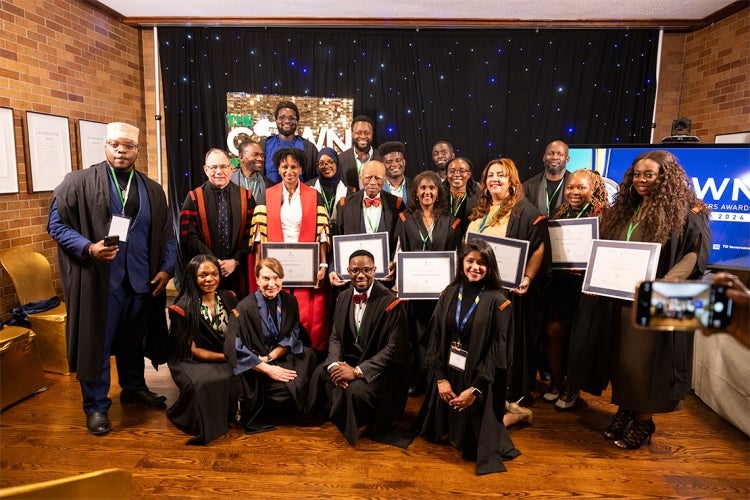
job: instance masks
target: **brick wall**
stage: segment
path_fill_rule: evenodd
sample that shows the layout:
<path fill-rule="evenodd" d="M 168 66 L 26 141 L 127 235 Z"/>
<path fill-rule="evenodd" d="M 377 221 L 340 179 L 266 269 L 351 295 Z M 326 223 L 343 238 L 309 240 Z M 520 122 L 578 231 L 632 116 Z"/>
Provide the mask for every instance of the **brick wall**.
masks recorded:
<path fill-rule="evenodd" d="M 51 193 L 27 193 L 22 125 L 25 110 L 69 117 L 73 166 L 77 168 L 76 124 L 78 119 L 105 122 L 117 120 L 132 123 L 141 128 L 140 151 L 137 167 L 156 180 L 156 130 L 155 101 L 153 34 L 151 30 L 128 27 L 81 0 L 0 0 L 0 106 L 13 108 L 19 180 L 19 194 L 0 194 L 0 252 L 14 246 L 42 252 L 52 263 L 57 290 L 61 289 L 54 242 L 48 237 L 45 228 Z M 693 132 L 705 142 L 713 142 L 715 134 L 750 129 L 750 62 L 750 15 L 746 9 L 693 34 L 664 34 L 656 115 L 655 142 L 669 134 L 672 120 L 680 116 L 692 118 Z M 7 320 L 11 309 L 18 304 L 14 288 L 5 270 L 0 267 L 0 318 Z M 163 154 L 162 174 L 166 185 L 166 158 Z"/>
<path fill-rule="evenodd" d="M 140 30 L 125 25 L 81 0 L 1 0 L 0 5 L 0 106 L 13 109 L 19 184 L 17 194 L 0 194 L 0 251 L 18 247 L 41 252 L 51 261 L 58 291 L 61 287 L 57 265 L 56 246 L 46 233 L 46 223 L 51 192 L 28 194 L 25 168 L 23 125 L 26 110 L 69 117 L 73 168 L 78 168 L 77 133 L 77 119 L 83 119 L 100 122 L 125 121 L 141 127 L 140 142 L 142 146 L 138 165 L 148 165 L 149 149 L 146 138 L 144 106 L 144 77 Z M 0 268 L 0 318 L 8 320 L 10 310 L 18 303 L 13 285 L 5 270 Z"/>
<path fill-rule="evenodd" d="M 713 143 L 716 134 L 750 130 L 750 7 L 737 13 L 700 31 L 686 35 L 685 44 L 685 60 L 683 76 L 684 81 L 680 106 L 681 115 L 692 119 L 692 135 L 698 136 L 702 142 Z"/>

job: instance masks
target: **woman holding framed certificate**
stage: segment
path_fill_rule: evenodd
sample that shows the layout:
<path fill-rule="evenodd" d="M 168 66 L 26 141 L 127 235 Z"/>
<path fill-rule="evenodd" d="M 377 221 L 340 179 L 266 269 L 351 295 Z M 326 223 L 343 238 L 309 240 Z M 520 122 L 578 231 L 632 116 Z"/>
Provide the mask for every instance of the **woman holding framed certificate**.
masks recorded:
<path fill-rule="evenodd" d="M 553 269 L 547 296 L 544 325 L 543 350 L 546 362 L 551 375 L 551 379 L 548 391 L 542 395 L 546 402 L 555 403 L 558 408 L 565 409 L 574 406 L 578 393 L 577 389 L 565 386 L 565 363 L 567 359 L 571 325 L 581 292 L 584 273 L 580 270 L 562 269 Z M 582 169 L 570 174 L 565 182 L 564 191 L 564 201 L 552 217 L 553 220 L 601 217 L 608 206 L 607 192 L 601 176 L 597 171 Z"/>
<path fill-rule="evenodd" d="M 473 214 L 466 234 L 472 232 L 529 241 L 529 250 L 522 280 L 518 287 L 510 290 L 514 316 L 513 365 L 509 378 L 507 399 L 513 401 L 529 397 L 535 386 L 538 361 L 541 356 L 540 343 L 544 305 L 544 286 L 551 272 L 549 237 L 546 219 L 531 202 L 525 198 L 517 168 L 511 159 L 502 158 L 491 160 L 482 171 L 479 200 Z"/>
<path fill-rule="evenodd" d="M 602 235 L 604 239 L 658 243 L 662 244 L 656 275 L 657 279 L 680 280 L 700 278 L 705 271 L 711 246 L 711 236 L 708 224 L 708 208 L 695 194 L 689 177 L 671 153 L 657 150 L 640 154 L 625 173 L 613 206 L 602 218 Z M 652 414 L 673 411 L 678 408 L 687 391 L 691 388 L 691 369 L 694 332 L 664 332 L 636 329 L 632 317 L 632 302 L 616 300 L 610 325 L 603 324 L 599 330 L 612 330 L 612 402 L 619 407 L 616 415 L 603 434 L 620 448 L 635 449 L 650 439 L 655 430 Z"/>
<path fill-rule="evenodd" d="M 282 242 L 291 243 L 314 242 L 320 243 L 318 252 L 319 266 L 316 277 L 317 283 L 315 287 L 297 287 L 289 289 L 299 303 L 300 321 L 309 336 L 312 349 L 323 354 L 327 347 L 330 314 L 330 287 L 326 279 L 328 266 L 327 255 L 329 236 L 328 218 L 325 203 L 320 193 L 300 181 L 299 177 L 303 167 L 307 161 L 304 151 L 293 148 L 282 148 L 274 153 L 273 160 L 283 181 L 266 190 L 266 204 L 256 206 L 252 222 L 254 234 L 253 240 L 256 244 L 255 255 L 256 263 L 261 260 L 261 246 L 263 242 Z"/>
<path fill-rule="evenodd" d="M 408 197 L 408 210 L 400 214 L 396 224 L 397 249 L 407 252 L 442 251 L 455 251 L 459 245 L 461 240 L 459 221 L 450 214 L 448 207 L 448 195 L 436 172 L 428 170 L 421 172 L 414 177 Z M 410 300 L 408 304 L 410 341 L 415 361 L 413 365 L 413 379 L 410 386 L 412 394 L 423 392 L 425 386 L 424 349 L 419 345 L 426 345 L 428 340 L 424 336 L 428 331 L 426 327 L 434 311 L 437 300 Z"/>
<path fill-rule="evenodd" d="M 435 443 L 447 439 L 461 451 L 464 458 L 476 462 L 476 474 L 506 471 L 503 461 L 520 455 L 501 420 L 505 409 L 504 391 L 510 359 L 509 347 L 512 333 L 512 306 L 502 290 L 496 259 L 491 246 L 483 240 L 475 238 L 468 241 L 459 252 L 454 280 L 441 294 L 429 326 L 431 334 L 427 351 L 428 389 L 414 426 L 424 438 Z M 524 419 L 524 415 L 511 409 L 506 425 Z M 526 419 L 530 421 L 530 410 L 525 409 Z M 496 393 L 501 393 L 501 400 L 496 399 Z"/>

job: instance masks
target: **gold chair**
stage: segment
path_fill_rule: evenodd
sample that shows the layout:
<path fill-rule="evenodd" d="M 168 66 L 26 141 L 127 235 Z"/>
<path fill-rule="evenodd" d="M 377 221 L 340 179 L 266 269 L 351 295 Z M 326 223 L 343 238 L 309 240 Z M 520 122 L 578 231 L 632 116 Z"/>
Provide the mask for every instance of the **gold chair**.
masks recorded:
<path fill-rule="evenodd" d="M 65 478 L 26 485 L 0 489 L 0 499 L 47 499 L 51 500 L 66 499 L 94 499 L 98 500 L 125 499 L 131 498 L 132 490 L 132 474 L 124 469 L 113 468 L 87 473 Z"/>
<path fill-rule="evenodd" d="M 18 249 L 11 249 L 0 254 L 0 262 L 8 273 L 15 287 L 20 305 L 49 298 L 56 295 L 53 283 L 51 268 L 48 260 L 41 253 Z M 65 374 L 69 373 L 66 351 L 66 312 L 65 303 L 50 310 L 28 315 L 31 325 L 31 329 L 36 333 L 42 358 L 43 370 L 58 373 Z"/>
<path fill-rule="evenodd" d="M 47 388 L 41 359 L 38 348 L 36 335 L 29 329 L 16 326 L 5 326 L 0 332 L 0 410 L 4 409 L 29 396 Z"/>

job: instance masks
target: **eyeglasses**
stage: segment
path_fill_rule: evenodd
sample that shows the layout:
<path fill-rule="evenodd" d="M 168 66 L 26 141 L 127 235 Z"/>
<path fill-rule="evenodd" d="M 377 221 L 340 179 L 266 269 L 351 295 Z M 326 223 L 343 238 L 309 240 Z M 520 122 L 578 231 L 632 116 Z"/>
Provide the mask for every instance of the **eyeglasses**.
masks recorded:
<path fill-rule="evenodd" d="M 131 143 L 122 143 L 115 141 L 107 141 L 106 144 L 113 149 L 117 150 L 121 147 L 129 152 L 138 148 L 138 145 Z"/>
<path fill-rule="evenodd" d="M 332 161 L 319 161 L 318 164 L 319 167 L 335 166 L 336 164 L 336 162 L 331 160 Z"/>
<path fill-rule="evenodd" d="M 210 172 L 213 173 L 217 171 L 219 169 L 224 170 L 231 169 L 233 168 L 231 164 L 222 164 L 220 165 L 206 165 L 206 169 Z"/>
<path fill-rule="evenodd" d="M 348 272 L 350 276 L 355 276 L 361 273 L 366 274 L 370 274 L 374 272 L 376 268 L 372 267 L 364 267 L 362 268 L 348 268 Z"/>
<path fill-rule="evenodd" d="M 285 121 L 292 122 L 296 122 L 298 118 L 296 116 L 290 115 L 280 115 L 277 117 L 277 121 L 283 122 Z"/>
<path fill-rule="evenodd" d="M 447 172 L 450 175 L 460 174 L 462 175 L 466 174 L 470 172 L 468 169 L 448 169 Z"/>

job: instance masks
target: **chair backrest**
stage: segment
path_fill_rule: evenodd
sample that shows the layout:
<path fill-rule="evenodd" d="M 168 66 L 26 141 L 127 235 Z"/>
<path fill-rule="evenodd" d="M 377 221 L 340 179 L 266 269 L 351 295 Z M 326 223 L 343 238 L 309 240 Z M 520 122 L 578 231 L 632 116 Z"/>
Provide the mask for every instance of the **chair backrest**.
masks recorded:
<path fill-rule="evenodd" d="M 15 287 L 20 305 L 56 296 L 50 263 L 41 253 L 20 249 L 12 249 L 0 253 L 0 262 L 8 273 Z"/>
<path fill-rule="evenodd" d="M 107 469 L 60 479 L 27 485 L 11 487 L 0 489 L 0 499 L 85 499 L 95 499 L 99 500 L 112 499 L 131 499 L 132 487 L 132 475 L 129 471 L 122 469 Z"/>

